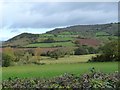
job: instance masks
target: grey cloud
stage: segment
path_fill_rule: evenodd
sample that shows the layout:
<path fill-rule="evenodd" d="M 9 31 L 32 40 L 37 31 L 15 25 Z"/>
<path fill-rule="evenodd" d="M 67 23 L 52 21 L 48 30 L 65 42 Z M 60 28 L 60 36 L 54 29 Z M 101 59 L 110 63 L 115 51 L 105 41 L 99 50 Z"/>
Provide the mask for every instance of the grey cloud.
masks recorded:
<path fill-rule="evenodd" d="M 70 3 L 66 2 L 62 3 L 54 2 L 56 3 L 30 3 L 26 5 L 28 5 L 26 10 L 23 9 L 23 13 L 20 12 L 18 16 L 16 15 L 14 19 L 13 17 L 13 21 L 9 21 L 12 25 L 11 24 L 10 28 L 51 28 L 63 26 L 79 24 L 87 24 L 104 23 L 117 21 L 117 3 L 92 3 L 94 2 L 86 3 L 78 3 L 68 2 Z M 23 7 L 20 8 L 24 8 L 24 5 Z M 30 4 L 30 8 L 29 6 Z"/>
<path fill-rule="evenodd" d="M 17 29 L 13 29 L 12 28 L 11 33 L 18 33 L 21 32 Z"/>
<path fill-rule="evenodd" d="M 43 12 L 43 14 L 47 14 L 46 15 L 55 13 L 68 12 L 76 10 L 82 10 L 80 9 L 85 10 L 89 10 L 94 11 L 98 10 L 107 11 L 111 11 L 117 9 L 117 3 L 112 3 L 114 2 L 110 3 L 112 2 L 104 3 L 106 2 L 100 3 L 96 2 L 92 3 L 94 2 L 89 2 L 85 3 L 87 2 L 81 2 L 83 3 L 79 2 L 81 3 L 75 2 L 70 2 L 72 3 L 68 2 L 64 3 L 66 2 L 63 3 L 61 2 L 59 3 L 49 3 L 45 4 L 47 3 L 40 4 L 36 4 L 31 10 L 31 11 L 39 13 L 40 11 L 40 13 Z"/>

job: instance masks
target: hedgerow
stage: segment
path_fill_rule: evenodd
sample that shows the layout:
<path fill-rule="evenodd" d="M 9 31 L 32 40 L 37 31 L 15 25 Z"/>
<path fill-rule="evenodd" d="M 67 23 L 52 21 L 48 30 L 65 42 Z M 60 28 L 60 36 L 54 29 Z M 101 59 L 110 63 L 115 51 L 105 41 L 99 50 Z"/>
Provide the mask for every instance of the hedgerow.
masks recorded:
<path fill-rule="evenodd" d="M 33 89 L 47 88 L 51 89 L 52 88 L 60 88 L 69 89 L 78 88 L 82 90 L 82 89 L 87 90 L 91 90 L 95 88 L 102 89 L 106 88 L 110 89 L 114 89 L 119 90 L 120 86 L 120 80 L 119 82 L 120 76 L 119 78 L 119 73 L 117 72 L 110 74 L 108 74 L 100 72 L 95 72 L 93 71 L 92 73 L 88 73 L 81 76 L 77 76 L 73 74 L 70 74 L 66 73 L 63 75 L 56 77 L 55 77 L 51 79 L 46 79 L 34 78 L 30 79 L 24 78 L 25 79 L 15 78 L 9 78 L 9 79 L 2 82 L 2 85 L 3 89 L 8 88 L 16 89 L 17 88 L 35 88 Z"/>

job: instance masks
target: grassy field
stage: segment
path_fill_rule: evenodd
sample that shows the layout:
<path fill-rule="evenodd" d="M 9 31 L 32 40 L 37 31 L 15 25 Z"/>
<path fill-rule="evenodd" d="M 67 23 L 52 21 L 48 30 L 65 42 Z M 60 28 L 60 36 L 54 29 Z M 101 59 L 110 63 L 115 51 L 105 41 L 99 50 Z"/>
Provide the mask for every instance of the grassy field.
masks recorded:
<path fill-rule="evenodd" d="M 118 63 L 116 62 L 112 63 L 114 62 L 109 62 L 105 63 L 85 63 L 69 64 L 54 64 L 38 65 L 28 65 L 20 66 L 16 66 L 5 68 L 6 67 L 2 68 L 2 77 L 3 75 L 2 79 L 5 80 L 9 78 L 10 77 L 28 78 L 32 78 L 36 77 L 43 78 L 49 78 L 60 75 L 66 73 L 72 73 L 77 75 L 85 73 L 88 73 L 90 69 L 90 68 L 95 67 L 96 70 L 99 71 L 105 72 L 107 73 L 111 73 L 117 70 L 118 70 Z"/>
<path fill-rule="evenodd" d="M 71 41 L 75 39 L 71 37 L 54 37 L 53 39 L 56 41 L 64 41 L 71 40 Z"/>
<path fill-rule="evenodd" d="M 76 38 L 66 37 L 54 37 L 52 38 L 56 41 L 69 41 L 67 40 L 71 41 L 75 39 Z M 40 42 L 44 42 L 43 41 L 49 38 L 47 37 L 43 37 L 41 38 L 42 37 L 38 38 L 39 43 Z"/>
<path fill-rule="evenodd" d="M 100 31 L 102 32 L 98 32 L 97 31 L 96 36 L 103 36 L 110 35 L 108 33 L 104 32 Z"/>
<path fill-rule="evenodd" d="M 72 38 L 71 36 L 71 35 L 64 34 L 66 35 L 63 34 L 60 34 L 56 36 L 55 36 L 52 34 L 43 34 L 41 35 L 40 35 L 38 39 L 40 40 L 38 41 L 40 41 L 44 40 L 48 38 L 52 38 L 56 41 L 62 41 L 71 40 L 75 39 L 73 37 L 75 37 L 77 35 L 72 35 L 73 36 Z"/>
<path fill-rule="evenodd" d="M 53 43 L 40 43 L 30 44 L 24 47 L 53 47 L 60 46 L 69 47 L 76 46 L 71 42 L 57 42 Z"/>
<path fill-rule="evenodd" d="M 51 57 L 41 57 L 41 62 L 40 60 L 41 63 L 50 64 L 61 64 L 59 63 L 63 64 L 67 63 L 65 64 L 77 63 L 86 62 L 93 56 L 95 56 L 95 54 L 90 54 L 88 55 L 80 55 L 76 56 L 78 55 L 74 56 L 75 55 L 71 56 L 67 56 L 63 58 L 59 58 L 58 60 L 50 58 Z"/>
<path fill-rule="evenodd" d="M 47 59 L 49 58 L 46 57 L 42 58 L 41 62 L 46 64 L 42 65 L 37 65 L 33 64 L 17 66 L 5 67 L 2 68 L 2 77 L 3 75 L 2 79 L 5 80 L 9 78 L 9 77 L 13 77 L 14 79 L 14 77 L 25 78 L 50 78 L 66 73 L 72 73 L 78 75 L 90 72 L 90 70 L 93 66 L 96 70 L 96 71 L 100 71 L 108 73 L 111 73 L 115 71 L 118 71 L 118 63 L 116 62 L 110 62 L 94 63 L 84 63 L 92 56 L 94 55 L 84 55 L 82 56 L 73 56 L 62 58 L 58 60 Z"/>

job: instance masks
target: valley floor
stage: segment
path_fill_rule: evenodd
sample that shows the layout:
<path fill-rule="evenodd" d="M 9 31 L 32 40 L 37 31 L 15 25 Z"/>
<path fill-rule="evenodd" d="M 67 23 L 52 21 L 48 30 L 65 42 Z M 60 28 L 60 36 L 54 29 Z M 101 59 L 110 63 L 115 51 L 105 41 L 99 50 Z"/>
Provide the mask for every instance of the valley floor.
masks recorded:
<path fill-rule="evenodd" d="M 91 69 L 92 68 L 94 67 L 96 71 L 99 71 L 107 73 L 112 73 L 116 71 L 118 71 L 118 63 L 116 62 L 103 62 L 99 63 L 80 63 L 64 64 L 50 64 L 40 65 L 28 64 L 30 65 L 16 66 L 6 67 L 2 68 L 2 80 L 7 80 L 9 77 L 14 78 L 16 77 L 21 78 L 50 78 L 61 75 L 62 74 L 66 73 L 70 73 L 74 74 L 79 75 L 86 73 L 89 73 Z"/>

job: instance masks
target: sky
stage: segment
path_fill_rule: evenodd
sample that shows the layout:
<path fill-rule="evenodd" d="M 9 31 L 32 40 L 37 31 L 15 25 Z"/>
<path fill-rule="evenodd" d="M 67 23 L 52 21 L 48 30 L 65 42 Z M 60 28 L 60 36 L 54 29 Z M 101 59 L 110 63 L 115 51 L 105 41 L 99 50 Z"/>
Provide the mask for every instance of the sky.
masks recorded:
<path fill-rule="evenodd" d="M 70 26 L 76 25 L 93 24 L 102 24 L 106 23 L 117 22 L 118 20 L 118 3 L 116 2 L 2 2 L 4 3 L 0 3 L 0 40 L 7 40 L 17 35 L 25 32 L 32 33 L 44 33 L 47 31 L 53 30 L 54 28 Z"/>

